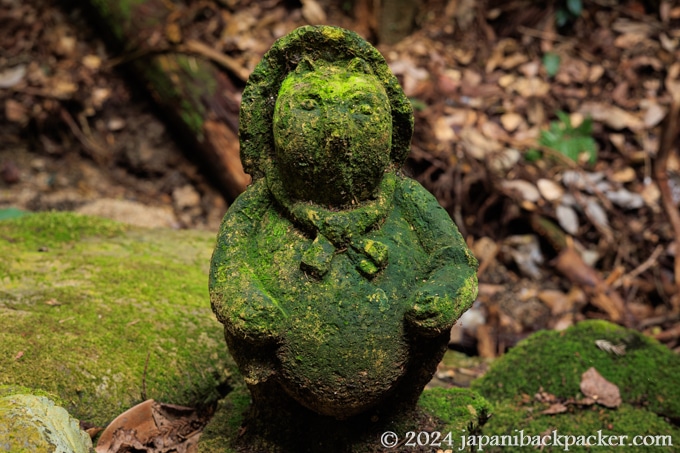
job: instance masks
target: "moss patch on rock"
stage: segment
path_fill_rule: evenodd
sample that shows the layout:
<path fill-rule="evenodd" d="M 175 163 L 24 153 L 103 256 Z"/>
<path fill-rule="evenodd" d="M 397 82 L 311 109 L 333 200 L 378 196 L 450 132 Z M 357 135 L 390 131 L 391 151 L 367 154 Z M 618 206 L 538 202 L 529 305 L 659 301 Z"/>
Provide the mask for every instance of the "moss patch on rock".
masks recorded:
<path fill-rule="evenodd" d="M 503 435 L 533 437 L 546 435 L 553 439 L 553 429 L 559 436 L 574 436 L 567 451 L 573 452 L 593 451 L 658 452 L 676 451 L 680 438 L 680 430 L 661 417 L 649 411 L 624 404 L 616 409 L 608 409 L 597 405 L 582 408 L 574 407 L 566 413 L 554 415 L 541 415 L 541 411 L 547 409 L 548 404 L 532 404 L 520 405 L 503 402 L 493 408 L 493 416 L 483 429 L 483 435 L 500 440 Z M 501 453 L 531 451 L 535 447 L 512 445 L 508 443 L 504 446 L 485 446 L 482 451 Z M 567 452 L 564 445 L 567 441 L 563 437 L 560 445 L 545 446 L 541 451 L 548 452 Z M 633 445 L 634 442 L 646 442 L 650 445 Z M 602 443 L 598 446 L 598 438 L 602 438 Z M 591 446 L 583 445 L 590 442 Z"/>
<path fill-rule="evenodd" d="M 419 402 L 419 407 L 443 423 L 437 426 L 437 430 L 443 433 L 470 434 L 479 433 L 482 427 L 492 414 L 492 405 L 478 393 L 469 389 L 457 388 L 433 388 L 422 393 Z"/>
<path fill-rule="evenodd" d="M 11 452 L 49 453 L 58 452 L 87 453 L 92 450 L 92 443 L 89 436 L 78 426 L 78 421 L 71 417 L 66 410 L 54 402 L 44 391 L 34 391 L 20 386 L 0 386 L 0 450 Z"/>
<path fill-rule="evenodd" d="M 0 222 L 0 324 L 0 384 L 19 384 L 57 394 L 74 417 L 102 426 L 118 414 L 147 397 L 166 402 L 185 405 L 208 404 L 220 398 L 218 388 L 223 387 L 235 369 L 224 345 L 222 328 L 215 320 L 208 303 L 207 274 L 214 236 L 206 232 L 139 229 L 102 219 L 66 213 L 46 213 Z"/>
<path fill-rule="evenodd" d="M 598 432 L 605 436 L 628 436 L 625 442 L 634 442 L 634 436 L 669 436 L 656 438 L 661 442 L 680 444 L 680 431 L 675 424 L 680 418 L 680 388 L 677 384 L 680 373 L 680 358 L 661 344 L 635 331 L 602 321 L 585 321 L 564 331 L 541 331 L 520 343 L 507 354 L 494 363 L 487 374 L 473 383 L 472 387 L 495 404 L 493 417 L 483 429 L 483 435 L 518 435 L 522 429 L 524 434 L 533 436 L 549 434 L 555 429 L 560 435 L 586 436 L 598 436 Z M 623 404 L 616 408 L 578 404 L 584 397 L 580 390 L 581 375 L 593 366 L 604 378 L 619 388 Z M 625 353 L 620 355 L 598 348 L 596 340 L 604 340 L 613 345 L 625 345 Z M 564 402 L 567 408 L 566 412 L 552 415 L 542 413 L 555 401 Z M 659 446 L 637 446 L 626 444 L 626 451 L 659 451 Z M 525 451 L 526 447 L 487 447 L 483 451 Z M 590 451 L 590 447 L 575 445 L 568 451 Z M 564 447 L 554 446 L 543 451 L 564 451 Z M 535 398 L 538 393 L 544 394 L 543 398 Z"/>
<path fill-rule="evenodd" d="M 581 375 L 593 366 L 604 378 L 618 386 L 624 402 L 635 406 L 644 407 L 657 414 L 680 419 L 680 388 L 677 384 L 680 373 L 680 358 L 658 342 L 639 333 L 604 321 L 585 321 L 563 331 L 541 331 L 520 343 L 494 365 L 488 373 L 474 383 L 473 387 L 490 400 L 522 399 L 522 395 L 533 395 L 542 390 L 561 398 L 582 398 L 580 391 Z M 597 347 L 596 340 L 605 340 L 614 345 L 626 344 L 626 352 L 622 355 L 613 354 Z"/>

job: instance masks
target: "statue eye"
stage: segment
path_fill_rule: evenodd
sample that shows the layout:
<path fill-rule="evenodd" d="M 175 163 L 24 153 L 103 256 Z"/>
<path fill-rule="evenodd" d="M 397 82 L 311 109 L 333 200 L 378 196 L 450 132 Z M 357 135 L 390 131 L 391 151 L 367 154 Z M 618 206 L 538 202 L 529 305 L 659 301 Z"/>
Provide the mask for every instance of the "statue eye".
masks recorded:
<path fill-rule="evenodd" d="M 362 114 L 366 115 L 370 115 L 373 113 L 373 109 L 371 105 L 367 104 L 361 104 L 359 107 L 359 112 Z"/>
<path fill-rule="evenodd" d="M 300 107 L 305 110 L 312 110 L 316 108 L 317 104 L 317 102 L 313 99 L 306 99 L 301 102 Z"/>

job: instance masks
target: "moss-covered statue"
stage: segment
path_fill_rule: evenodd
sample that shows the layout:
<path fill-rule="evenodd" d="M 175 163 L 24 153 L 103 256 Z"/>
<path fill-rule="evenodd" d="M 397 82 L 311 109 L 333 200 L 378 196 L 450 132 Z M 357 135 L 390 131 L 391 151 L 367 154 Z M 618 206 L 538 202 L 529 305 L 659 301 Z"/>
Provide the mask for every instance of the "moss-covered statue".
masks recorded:
<path fill-rule="evenodd" d="M 476 294 L 476 262 L 448 215 L 422 186 L 399 173 L 408 153 L 413 126 L 412 107 L 380 53 L 355 33 L 329 26 L 307 27 L 298 29 L 277 41 L 252 73 L 243 95 L 240 120 L 241 158 L 254 183 L 237 199 L 224 218 L 212 260 L 210 286 L 212 308 L 225 327 L 226 341 L 250 389 L 253 402 L 252 419 L 273 418 L 288 424 L 308 417 L 329 420 L 328 426 L 350 426 L 353 420 L 386 420 L 412 410 L 446 348 L 451 326 L 471 304 Z"/>

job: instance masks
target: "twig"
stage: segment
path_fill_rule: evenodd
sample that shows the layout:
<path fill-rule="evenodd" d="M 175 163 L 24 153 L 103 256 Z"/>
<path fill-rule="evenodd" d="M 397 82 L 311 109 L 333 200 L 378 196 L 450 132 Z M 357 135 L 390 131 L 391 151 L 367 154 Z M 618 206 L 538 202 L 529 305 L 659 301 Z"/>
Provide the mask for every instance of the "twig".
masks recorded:
<path fill-rule="evenodd" d="M 68 126 L 74 135 L 81 143 L 90 154 L 94 160 L 101 164 L 106 157 L 107 153 L 106 149 L 97 143 L 92 137 L 85 134 L 79 127 L 73 118 L 66 109 L 60 107 L 60 115 L 62 119 Z"/>
<path fill-rule="evenodd" d="M 525 26 L 519 25 L 517 27 L 517 31 L 522 34 L 528 36 L 545 40 L 560 42 L 566 42 L 570 40 L 563 36 L 557 34 L 534 29 Z"/>
<path fill-rule="evenodd" d="M 680 243 L 680 213 L 675 205 L 668 181 L 667 165 L 672 150 L 680 136 L 680 82 L 673 80 L 680 75 L 680 63 L 676 63 L 669 70 L 666 80 L 666 87 L 671 94 L 672 102 L 668 113 L 662 125 L 658 151 L 653 170 L 654 178 L 659 188 L 662 203 L 675 234 L 676 245 Z M 674 271 L 676 292 L 672 299 L 675 311 L 680 310 L 680 254 L 676 253 L 674 261 Z"/>
<path fill-rule="evenodd" d="M 680 324 L 677 324 L 669 329 L 661 332 L 653 336 L 659 341 L 664 342 L 673 340 L 677 340 L 680 335 Z"/>
<path fill-rule="evenodd" d="M 146 379 L 149 360 L 150 355 L 150 351 L 148 351 L 146 357 L 143 375 L 142 386 L 142 390 L 141 399 L 144 401 L 148 400 L 147 399 L 146 384 Z"/>
<path fill-rule="evenodd" d="M 204 43 L 199 41 L 190 39 L 176 47 L 177 51 L 196 54 L 214 62 L 232 72 L 244 82 L 248 80 L 250 73 L 246 68 L 241 65 L 233 58 L 221 52 L 215 50 Z"/>
<path fill-rule="evenodd" d="M 216 64 L 221 67 L 230 71 L 244 82 L 248 80 L 250 73 L 248 69 L 238 63 L 237 60 L 221 52 L 215 50 L 204 43 L 196 40 L 188 40 L 182 44 L 159 46 L 153 49 L 147 48 L 143 48 L 137 49 L 117 58 L 112 58 L 107 66 L 113 67 L 149 56 L 169 53 L 192 54 L 200 56 Z"/>
<path fill-rule="evenodd" d="M 658 245 L 649 257 L 641 264 L 631 271 L 627 273 L 616 279 L 616 281 L 612 283 L 612 288 L 617 288 L 622 285 L 625 281 L 629 281 L 633 279 L 639 275 L 643 273 L 654 265 L 662 252 L 664 248 L 662 245 Z"/>
<path fill-rule="evenodd" d="M 477 274 L 478 277 L 482 275 L 492 262 L 494 261 L 500 250 L 498 243 L 495 243 L 492 252 L 487 254 L 481 262 L 478 269 Z"/>
<path fill-rule="evenodd" d="M 608 1 L 598 0 L 590 0 L 590 2 L 595 4 L 601 7 L 610 9 L 619 13 L 623 15 L 627 15 L 638 21 L 645 22 L 654 26 L 658 28 L 662 26 L 661 22 L 652 19 L 650 15 L 638 12 L 632 8 L 626 6 L 622 6 Z"/>
<path fill-rule="evenodd" d="M 675 322 L 680 321 L 680 314 L 674 314 L 670 315 L 665 313 L 664 315 L 652 317 L 641 321 L 639 325 L 639 329 L 645 329 L 652 326 L 661 325 L 670 322 Z"/>

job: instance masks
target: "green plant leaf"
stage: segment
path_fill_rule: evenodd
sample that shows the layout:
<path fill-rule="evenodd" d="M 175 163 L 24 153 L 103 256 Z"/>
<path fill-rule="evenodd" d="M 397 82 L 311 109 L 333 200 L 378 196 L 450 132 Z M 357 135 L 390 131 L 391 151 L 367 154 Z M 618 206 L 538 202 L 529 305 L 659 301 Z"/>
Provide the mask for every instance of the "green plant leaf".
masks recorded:
<path fill-rule="evenodd" d="M 569 19 L 569 14 L 567 10 L 561 8 L 556 11 L 555 16 L 555 22 L 558 27 L 562 27 L 567 24 L 567 23 Z"/>
<path fill-rule="evenodd" d="M 551 122 L 548 129 L 540 132 L 539 143 L 544 146 L 550 148 L 571 159 L 578 162 L 581 154 L 586 153 L 590 164 L 595 163 L 597 158 L 597 145 L 595 141 L 591 136 L 592 130 L 592 118 L 588 117 L 576 128 L 571 124 L 571 120 L 568 113 L 561 111 L 555 112 L 559 120 Z"/>
<path fill-rule="evenodd" d="M 573 129 L 570 116 L 566 112 L 562 111 L 557 111 L 556 114 L 561 124 L 561 129 L 567 131 L 572 131 Z M 559 123 L 556 124 L 560 125 Z"/>
<path fill-rule="evenodd" d="M 543 64 L 546 70 L 547 74 L 551 77 L 555 76 L 559 69 L 561 61 L 560 57 L 558 54 L 551 52 L 546 52 L 543 57 Z"/>
<path fill-rule="evenodd" d="M 566 4 L 568 10 L 572 15 L 576 17 L 580 16 L 580 15 L 582 11 L 582 1 L 580 0 L 567 0 Z"/>
<path fill-rule="evenodd" d="M 580 135 L 585 136 L 590 136 L 592 133 L 592 119 L 591 117 L 587 117 L 574 131 Z"/>
<path fill-rule="evenodd" d="M 539 150 L 535 149 L 528 149 L 524 154 L 524 159 L 530 162 L 535 162 L 541 159 L 543 155 Z"/>
<path fill-rule="evenodd" d="M 429 106 L 425 102 L 417 98 L 409 98 L 409 100 L 414 110 L 419 111 L 423 111 Z"/>
<path fill-rule="evenodd" d="M 0 220 L 5 220 L 17 218 L 21 217 L 29 213 L 20 209 L 13 207 L 6 208 L 0 209 Z"/>

